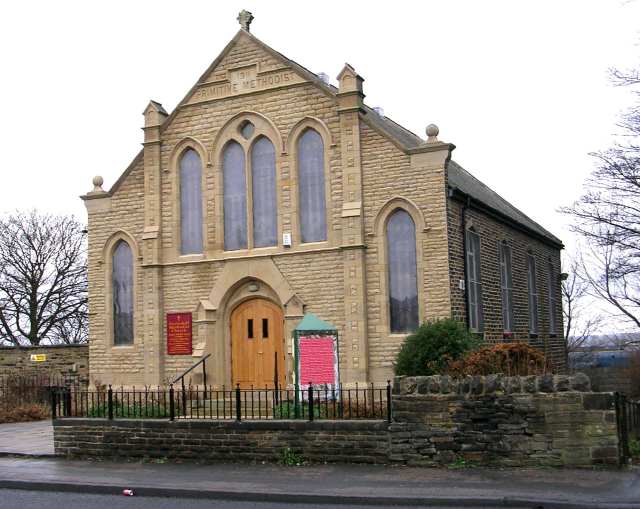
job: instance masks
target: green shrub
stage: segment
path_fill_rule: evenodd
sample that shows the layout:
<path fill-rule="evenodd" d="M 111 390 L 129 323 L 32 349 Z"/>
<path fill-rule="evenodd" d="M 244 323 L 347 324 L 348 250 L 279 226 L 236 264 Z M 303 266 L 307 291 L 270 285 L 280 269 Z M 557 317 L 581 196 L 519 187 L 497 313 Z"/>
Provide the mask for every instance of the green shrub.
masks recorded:
<path fill-rule="evenodd" d="M 430 375 L 442 373 L 451 362 L 459 359 L 466 353 L 480 346 L 481 342 L 468 332 L 464 325 L 452 319 L 448 318 L 425 322 L 412 334 L 407 337 L 396 358 L 395 369 L 396 375 L 405 375 L 409 376 Z"/>
<path fill-rule="evenodd" d="M 629 441 L 629 447 L 630 453 L 633 459 L 640 460 L 640 439 L 633 439 Z"/>

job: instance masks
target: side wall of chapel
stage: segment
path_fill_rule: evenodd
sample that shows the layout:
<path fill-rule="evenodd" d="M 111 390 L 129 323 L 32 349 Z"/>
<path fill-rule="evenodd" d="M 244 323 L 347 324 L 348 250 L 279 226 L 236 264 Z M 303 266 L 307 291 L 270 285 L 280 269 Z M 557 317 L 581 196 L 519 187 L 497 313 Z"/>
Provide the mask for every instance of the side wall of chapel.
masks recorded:
<path fill-rule="evenodd" d="M 514 328 L 512 336 L 507 341 L 524 341 L 546 353 L 558 370 L 566 370 L 566 347 L 563 335 L 560 272 L 560 250 L 502 222 L 472 207 L 465 211 L 466 228 L 471 228 L 480 236 L 480 268 L 482 283 L 482 304 L 484 319 L 483 339 L 490 343 L 505 342 L 503 324 L 500 267 L 498 244 L 505 241 L 510 246 L 512 255 L 513 307 Z M 464 277 L 464 256 L 462 219 L 463 203 L 449 197 L 447 202 L 451 276 L 450 282 L 453 316 L 462 322 L 466 322 L 465 293 L 459 283 Z M 529 334 L 529 313 L 527 271 L 527 252 L 532 253 L 536 261 L 536 277 L 538 296 L 538 335 Z M 549 300 L 549 266 L 553 267 L 553 278 L 554 282 L 556 330 L 555 334 L 550 333 Z"/>

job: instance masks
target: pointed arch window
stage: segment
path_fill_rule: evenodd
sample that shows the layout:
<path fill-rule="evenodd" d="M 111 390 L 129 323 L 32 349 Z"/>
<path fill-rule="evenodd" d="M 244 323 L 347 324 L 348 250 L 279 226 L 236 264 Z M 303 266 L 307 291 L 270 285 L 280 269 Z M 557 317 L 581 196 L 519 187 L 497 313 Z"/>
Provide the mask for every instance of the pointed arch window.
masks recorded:
<path fill-rule="evenodd" d="M 503 331 L 506 333 L 512 333 L 514 329 L 513 308 L 513 292 L 512 269 L 512 255 L 510 246 L 505 241 L 498 244 L 499 254 L 500 273 L 501 285 L 502 314 L 503 320 Z"/>
<path fill-rule="evenodd" d="M 557 334 L 557 326 L 556 311 L 557 307 L 556 288 L 556 283 L 557 279 L 553 265 L 551 261 L 548 262 L 548 292 L 549 314 L 549 334 Z"/>
<path fill-rule="evenodd" d="M 469 313 L 468 322 L 469 329 L 475 332 L 482 332 L 484 328 L 482 297 L 481 260 L 480 247 L 480 236 L 474 230 L 467 230 L 466 235 L 467 279 L 467 296 Z"/>
<path fill-rule="evenodd" d="M 194 149 L 187 149 L 183 154 L 180 160 L 180 220 L 181 242 L 181 255 L 203 253 L 203 228 L 202 183 L 202 163 L 199 155 Z"/>
<path fill-rule="evenodd" d="M 536 270 L 536 261 L 534 256 L 530 251 L 527 255 L 527 271 L 528 293 L 529 315 L 529 330 L 530 334 L 538 334 L 538 298 Z"/>
<path fill-rule="evenodd" d="M 238 250 L 247 248 L 247 207 L 245 161 L 245 154 L 243 148 L 235 141 L 231 141 L 225 146 L 223 154 L 223 191 L 224 223 L 224 250 Z"/>
<path fill-rule="evenodd" d="M 133 315 L 134 311 L 133 298 L 133 258 L 132 251 L 128 243 L 123 240 L 119 240 L 115 246 L 112 257 L 112 285 L 113 317 L 114 344 L 119 346 L 133 344 Z"/>
<path fill-rule="evenodd" d="M 410 332 L 418 327 L 419 316 L 417 282 L 416 234 L 414 222 L 409 213 L 402 209 L 396 209 L 389 217 L 386 227 L 386 234 L 388 261 L 389 304 L 390 316 L 390 328 L 392 333 Z"/>
<path fill-rule="evenodd" d="M 251 148 L 251 174 L 253 221 L 253 247 L 260 247 L 277 246 L 277 217 L 276 184 L 275 151 L 273 144 L 268 138 L 261 136 L 254 143 Z"/>
<path fill-rule="evenodd" d="M 308 128 L 302 133 L 297 142 L 299 193 L 299 214 L 301 239 L 302 243 L 323 241 L 327 240 L 325 181 L 324 143 L 319 133 L 312 128 Z"/>

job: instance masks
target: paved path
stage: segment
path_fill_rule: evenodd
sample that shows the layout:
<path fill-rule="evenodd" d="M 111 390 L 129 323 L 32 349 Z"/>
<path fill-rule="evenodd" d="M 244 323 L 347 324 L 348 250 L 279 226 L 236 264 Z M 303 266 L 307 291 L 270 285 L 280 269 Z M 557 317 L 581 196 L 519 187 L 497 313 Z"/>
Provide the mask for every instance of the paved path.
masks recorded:
<path fill-rule="evenodd" d="M 531 469 L 471 469 L 455 470 L 359 465 L 326 465 L 295 467 L 284 467 L 276 465 L 224 464 L 199 465 L 193 464 L 118 463 L 5 457 L 0 459 L 0 486 L 9 489 L 21 488 L 35 490 L 81 492 L 89 494 L 118 494 L 125 488 L 131 488 L 140 496 L 169 496 L 183 498 L 231 499 L 248 501 L 346 504 L 407 505 L 462 505 L 478 507 L 496 506 L 535 506 L 573 508 L 640 508 L 640 469 L 609 470 Z"/>
<path fill-rule="evenodd" d="M 0 424 L 0 455 L 14 454 L 42 456 L 54 455 L 53 436 L 53 429 L 50 420 L 46 421 L 40 421 L 24 423 L 18 423 Z"/>

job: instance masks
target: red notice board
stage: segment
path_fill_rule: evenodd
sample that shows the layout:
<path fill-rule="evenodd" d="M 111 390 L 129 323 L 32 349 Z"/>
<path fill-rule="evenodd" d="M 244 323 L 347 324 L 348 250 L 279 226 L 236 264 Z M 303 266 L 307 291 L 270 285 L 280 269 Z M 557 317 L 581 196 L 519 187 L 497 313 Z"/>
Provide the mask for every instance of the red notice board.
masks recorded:
<path fill-rule="evenodd" d="M 167 313 L 167 353 L 170 355 L 192 355 L 192 313 Z"/>
<path fill-rule="evenodd" d="M 335 336 L 328 336 L 311 335 L 299 337 L 299 366 L 300 384 L 305 385 L 312 383 L 316 385 L 324 384 L 333 385 L 337 383 L 337 357 L 335 347 Z"/>

